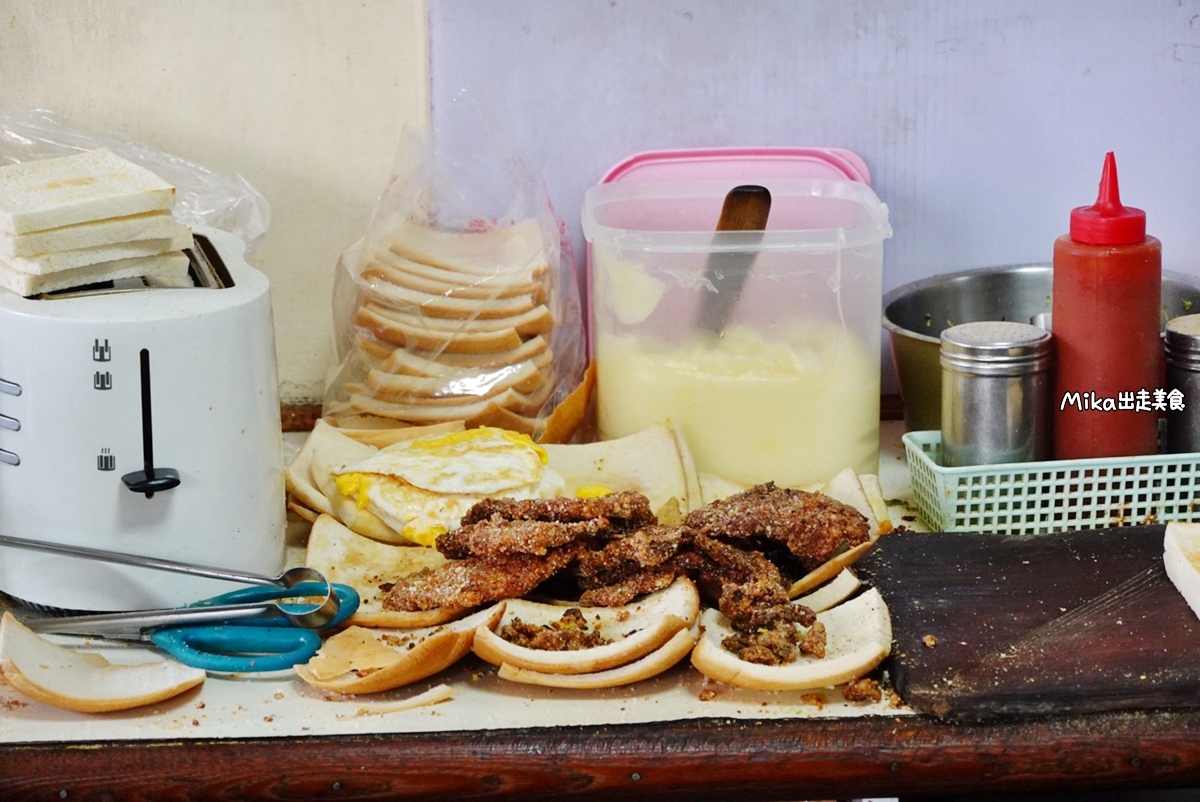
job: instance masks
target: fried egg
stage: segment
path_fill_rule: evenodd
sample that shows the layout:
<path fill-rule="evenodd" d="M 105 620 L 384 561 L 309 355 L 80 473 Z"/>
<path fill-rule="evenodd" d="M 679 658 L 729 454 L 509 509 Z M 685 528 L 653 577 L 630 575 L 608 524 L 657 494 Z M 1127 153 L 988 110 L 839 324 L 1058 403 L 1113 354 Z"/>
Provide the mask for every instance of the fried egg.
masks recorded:
<path fill-rule="evenodd" d="M 548 498 L 563 494 L 565 482 L 557 472 L 547 466 L 548 454 L 526 435 L 492 427 L 484 427 L 389 445 L 360 462 L 334 469 L 338 490 L 409 540 L 430 547 L 439 535 L 457 528 L 463 515 L 480 499 L 504 497 L 518 499 Z"/>

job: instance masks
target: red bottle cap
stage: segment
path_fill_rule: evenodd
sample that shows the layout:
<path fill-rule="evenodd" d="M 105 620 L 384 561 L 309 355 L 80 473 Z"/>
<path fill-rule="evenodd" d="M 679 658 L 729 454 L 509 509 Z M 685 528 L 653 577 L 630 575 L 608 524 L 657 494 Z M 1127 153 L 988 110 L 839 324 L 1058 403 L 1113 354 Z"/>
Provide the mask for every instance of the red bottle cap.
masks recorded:
<path fill-rule="evenodd" d="M 1106 153 L 1097 202 L 1093 206 L 1077 207 L 1071 211 L 1069 236 L 1074 241 L 1085 244 L 1104 245 L 1126 245 L 1140 243 L 1146 239 L 1146 214 L 1140 209 L 1123 206 L 1120 200 L 1117 171 L 1113 152 Z"/>

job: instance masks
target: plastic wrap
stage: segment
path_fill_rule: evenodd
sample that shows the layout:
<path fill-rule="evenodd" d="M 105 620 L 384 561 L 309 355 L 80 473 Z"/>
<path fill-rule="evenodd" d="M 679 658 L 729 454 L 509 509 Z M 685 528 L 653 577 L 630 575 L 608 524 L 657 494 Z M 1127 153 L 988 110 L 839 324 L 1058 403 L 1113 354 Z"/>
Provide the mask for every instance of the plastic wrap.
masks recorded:
<path fill-rule="evenodd" d="M 380 198 L 364 237 L 344 252 L 336 268 L 333 311 L 338 365 L 327 384 L 323 416 L 337 426 L 427 424 L 461 420 L 470 425 L 494 425 L 539 436 L 551 411 L 580 383 L 586 360 L 579 293 L 565 227 L 554 212 L 542 180 L 509 143 L 496 120 L 468 92 L 462 92 L 429 135 L 407 133 L 400 146 L 391 180 Z"/>
<path fill-rule="evenodd" d="M 51 110 L 26 108 L 0 99 L 0 164 L 11 164 L 69 155 L 83 151 L 106 148 L 126 159 L 151 170 L 176 188 L 176 201 L 173 213 L 177 220 L 190 226 L 207 226 L 233 233 L 246 243 L 248 253 L 252 253 L 264 238 L 270 221 L 270 208 L 264 197 L 241 175 L 219 172 L 177 156 L 160 151 L 117 134 L 79 123 Z"/>

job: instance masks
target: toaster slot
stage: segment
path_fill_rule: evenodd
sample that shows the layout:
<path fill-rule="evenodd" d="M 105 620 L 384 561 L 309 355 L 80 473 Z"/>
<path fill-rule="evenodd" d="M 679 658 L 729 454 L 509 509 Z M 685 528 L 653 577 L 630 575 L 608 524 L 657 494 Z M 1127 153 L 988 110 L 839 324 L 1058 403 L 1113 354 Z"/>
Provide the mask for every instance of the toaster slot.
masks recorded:
<path fill-rule="evenodd" d="M 17 419 L 7 415 L 0 414 L 0 428 L 6 429 L 12 431 L 20 431 L 21 427 L 21 422 Z"/>
<path fill-rule="evenodd" d="M 185 251 L 191 261 L 190 271 L 194 282 L 198 287 L 215 288 L 219 289 L 234 287 L 234 282 L 219 253 L 207 237 L 201 234 L 195 234 L 193 238 L 194 247 Z"/>
<path fill-rule="evenodd" d="M 4 449 L 0 449 L 0 463 L 16 466 L 20 464 L 20 457 L 15 453 Z"/>

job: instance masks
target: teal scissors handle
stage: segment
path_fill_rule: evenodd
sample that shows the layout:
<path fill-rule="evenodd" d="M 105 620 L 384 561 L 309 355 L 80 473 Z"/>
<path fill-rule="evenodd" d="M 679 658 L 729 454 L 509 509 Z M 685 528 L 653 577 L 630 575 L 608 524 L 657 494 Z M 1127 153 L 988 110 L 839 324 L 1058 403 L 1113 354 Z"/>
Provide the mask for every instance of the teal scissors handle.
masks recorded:
<path fill-rule="evenodd" d="M 322 641 L 320 635 L 312 630 L 294 627 L 248 626 L 242 624 L 169 627 L 152 631 L 147 636 L 152 643 L 186 665 L 220 673 L 240 673 L 284 670 L 309 660 L 319 649 Z"/>
<path fill-rule="evenodd" d="M 239 673 L 284 670 L 309 660 L 321 646 L 322 639 L 316 631 L 295 626 L 282 613 L 237 621 L 232 624 L 172 626 L 152 630 L 146 635 L 152 643 L 186 665 L 222 673 Z M 255 602 L 280 597 L 280 589 L 257 586 L 236 590 L 189 606 L 207 606 Z M 327 626 L 336 626 L 345 622 L 357 610 L 360 600 L 356 590 L 345 585 L 333 584 L 333 589 L 339 603 L 337 615 Z M 306 582 L 287 591 L 291 595 L 304 595 Z M 324 593 L 321 583 L 312 583 L 312 592 Z"/>

